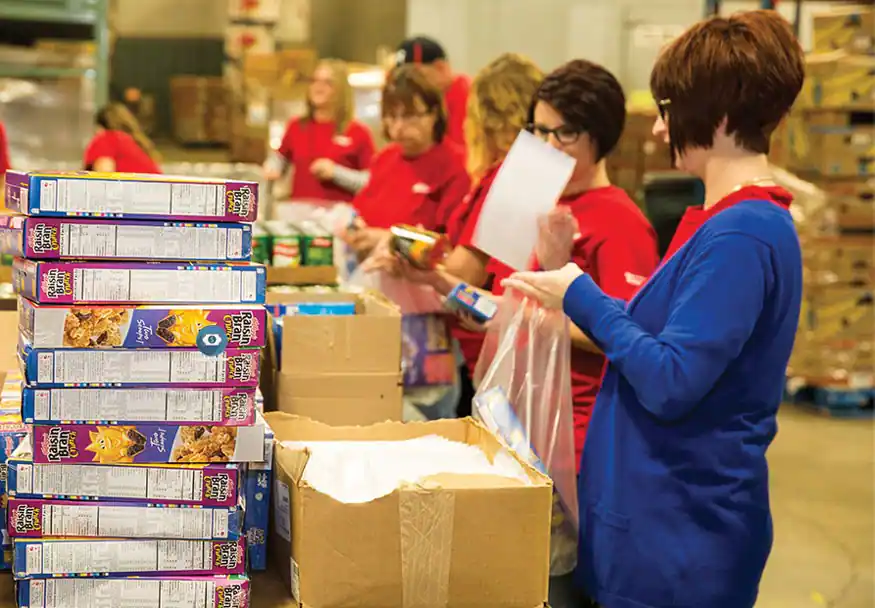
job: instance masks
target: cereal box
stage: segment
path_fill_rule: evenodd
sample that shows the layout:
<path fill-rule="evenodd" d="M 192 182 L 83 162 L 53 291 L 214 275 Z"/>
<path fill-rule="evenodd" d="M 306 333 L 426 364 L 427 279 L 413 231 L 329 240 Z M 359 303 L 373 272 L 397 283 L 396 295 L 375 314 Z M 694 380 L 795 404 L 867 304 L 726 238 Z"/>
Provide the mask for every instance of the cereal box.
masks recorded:
<path fill-rule="evenodd" d="M 38 579 L 19 582 L 16 589 L 19 608 L 104 608 L 108 606 L 135 606 L 139 608 L 250 608 L 250 581 L 246 576 L 233 575 L 225 577 L 217 576 L 195 577 L 131 577 L 76 579 Z"/>
<path fill-rule="evenodd" d="M 250 182 L 203 178 L 118 173 L 74 172 L 34 172 L 6 171 L 6 207 L 24 215 L 48 217 L 108 217 L 136 219 L 173 219 L 194 221 L 254 222 L 257 215 L 258 183 Z"/>
<path fill-rule="evenodd" d="M 40 464 L 62 464 L 88 462 L 104 464 L 137 463 L 201 463 L 224 462 L 261 462 L 264 450 L 265 425 L 261 424 L 244 427 L 176 425 L 171 423 L 157 424 L 112 425 L 86 424 L 32 425 L 33 462 Z"/>
<path fill-rule="evenodd" d="M 17 414 L 3 414 L 0 418 L 0 519 L 0 533 L 2 533 L 2 542 L 0 542 L 0 550 L 2 554 L 0 558 L 0 569 L 7 570 L 12 567 L 11 558 L 6 556 L 11 547 L 11 541 L 5 524 L 8 498 L 6 488 L 8 470 L 6 462 L 8 458 L 23 440 L 25 441 L 29 431 L 29 426 L 22 424 L 20 418 Z"/>
<path fill-rule="evenodd" d="M 266 542 L 268 531 L 271 494 L 274 434 L 265 421 L 266 429 L 263 462 L 249 464 L 244 475 L 245 518 L 244 527 L 247 540 L 247 557 L 249 568 L 254 571 L 262 571 L 267 569 L 267 551 Z"/>
<path fill-rule="evenodd" d="M 111 220 L 60 218 L 39 218 L 16 216 L 1 216 L 0 221 L 0 252 L 32 259 L 82 259 L 248 261 L 252 253 L 252 227 L 248 224 L 220 223 L 216 224 L 148 221 Z"/>
<path fill-rule="evenodd" d="M 47 465 L 35 464 L 30 455 L 15 455 L 8 462 L 7 486 L 10 497 L 25 498 L 56 498 L 76 500 L 145 501 L 180 504 L 229 507 L 237 504 L 242 486 L 242 477 L 239 465 L 216 464 L 202 465 L 195 464 L 135 466 L 91 464 L 59 464 Z"/>
<path fill-rule="evenodd" d="M 17 538 L 70 537 L 93 537 L 210 540 L 235 540 L 241 537 L 243 530 L 243 509 L 239 507 L 221 507 L 205 508 L 152 503 L 74 502 L 62 500 L 30 499 L 13 498 L 9 500 L 7 524 L 10 536 Z"/>
<path fill-rule="evenodd" d="M 423 314 L 412 314 L 402 316 L 402 366 L 404 377 L 404 385 L 408 387 L 421 387 L 453 384 L 457 371 L 457 364 L 445 315 Z"/>
<path fill-rule="evenodd" d="M 35 349 L 22 340 L 19 349 L 20 356 L 24 364 L 25 378 L 28 384 L 35 387 L 96 386 L 140 387 L 145 386 L 186 387 L 245 386 L 254 388 L 259 382 L 260 350 L 229 349 L 217 356 L 210 356 L 193 349 L 153 350 Z"/>
<path fill-rule="evenodd" d="M 16 579 L 64 577 L 93 577 L 113 575 L 153 575 L 181 574 L 195 576 L 201 574 L 243 574 L 245 569 L 245 540 L 229 541 L 117 539 L 88 539 L 58 538 L 54 539 L 16 539 L 13 544 L 14 563 L 13 574 Z"/>
<path fill-rule="evenodd" d="M 19 297 L 19 330 L 24 337 L 34 348 L 193 348 L 198 346 L 198 337 L 217 332 L 223 334 L 228 348 L 261 348 L 266 342 L 266 310 L 260 306 L 128 306 L 120 307 L 40 305 Z"/>
<path fill-rule="evenodd" d="M 33 301 L 40 303 L 69 304 L 87 303 L 92 304 L 156 304 L 179 303 L 188 305 L 199 304 L 263 304 L 265 295 L 265 270 L 263 266 L 244 263 L 218 263 L 195 265 L 166 262 L 56 262 L 34 261 L 16 258 L 13 268 L 13 282 L 16 292 Z"/>
<path fill-rule="evenodd" d="M 65 422 L 78 424 L 89 422 L 120 423 L 161 422 L 168 421 L 179 424 L 202 424 L 236 426 L 246 426 L 254 423 L 256 407 L 256 388 L 182 389 L 81 389 L 77 388 L 45 389 L 25 387 L 22 392 L 20 408 L 23 420 L 28 423 L 52 424 Z"/>

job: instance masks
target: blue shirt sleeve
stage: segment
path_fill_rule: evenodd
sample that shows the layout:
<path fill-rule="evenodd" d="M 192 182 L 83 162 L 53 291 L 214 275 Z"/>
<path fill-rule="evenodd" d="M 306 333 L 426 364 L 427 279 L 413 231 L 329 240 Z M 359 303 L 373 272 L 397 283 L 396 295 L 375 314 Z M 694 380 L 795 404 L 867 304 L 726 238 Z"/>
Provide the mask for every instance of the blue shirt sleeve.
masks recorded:
<path fill-rule="evenodd" d="M 772 277 L 771 257 L 767 246 L 755 238 L 741 233 L 727 233 L 709 239 L 680 273 L 664 329 L 657 335 L 649 334 L 609 297 L 602 292 L 588 275 L 581 276 L 572 283 L 564 297 L 564 310 L 572 322 L 589 335 L 633 388 L 642 406 L 657 417 L 668 421 L 680 418 L 692 410 L 711 389 L 730 363 L 738 356 L 758 321 Z"/>

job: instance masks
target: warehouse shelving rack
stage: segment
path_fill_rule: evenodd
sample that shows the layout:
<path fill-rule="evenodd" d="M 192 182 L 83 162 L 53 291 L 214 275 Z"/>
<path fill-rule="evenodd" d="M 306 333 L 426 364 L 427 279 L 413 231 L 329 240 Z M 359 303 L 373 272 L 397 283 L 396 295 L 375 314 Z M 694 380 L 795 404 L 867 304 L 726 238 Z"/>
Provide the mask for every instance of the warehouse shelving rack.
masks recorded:
<path fill-rule="evenodd" d="M 95 59 L 94 66 L 89 68 L 37 66 L 0 63 L 0 77 L 27 79 L 47 79 L 77 76 L 85 76 L 93 78 L 95 82 L 95 101 L 98 108 L 109 100 L 110 56 L 110 41 L 108 19 L 108 0 L 0 0 L 0 20 L 7 21 L 64 23 L 91 26 L 92 35 L 91 39 L 95 42 Z"/>

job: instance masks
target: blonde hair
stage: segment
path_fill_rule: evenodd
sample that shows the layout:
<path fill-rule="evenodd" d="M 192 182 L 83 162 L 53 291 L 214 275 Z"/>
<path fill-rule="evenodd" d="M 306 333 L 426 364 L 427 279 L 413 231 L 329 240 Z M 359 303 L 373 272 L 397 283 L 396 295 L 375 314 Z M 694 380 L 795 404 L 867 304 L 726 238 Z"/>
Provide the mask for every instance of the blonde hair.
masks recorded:
<path fill-rule="evenodd" d="M 325 67 L 331 71 L 334 82 L 334 88 L 335 94 L 333 102 L 333 111 L 336 131 L 339 135 L 345 132 L 349 124 L 354 118 L 354 103 L 353 90 L 349 82 L 349 69 L 347 63 L 338 59 L 323 59 L 318 62 L 316 70 Z M 307 112 L 304 120 L 313 120 L 315 110 L 308 96 L 307 103 Z"/>
<path fill-rule="evenodd" d="M 137 119 L 123 103 L 113 102 L 103 107 L 98 113 L 96 120 L 97 124 L 107 130 L 120 131 L 129 134 L 137 145 L 156 163 L 160 163 L 161 157 L 154 144 L 142 129 Z"/>
<path fill-rule="evenodd" d="M 519 132 L 526 127 L 529 109 L 535 93 L 544 77 L 543 73 L 536 64 L 524 56 L 514 53 L 504 53 L 492 61 L 478 73 L 472 84 L 468 100 L 465 134 L 468 151 L 468 171 L 474 178 L 479 177 L 491 166 L 505 157 Z"/>

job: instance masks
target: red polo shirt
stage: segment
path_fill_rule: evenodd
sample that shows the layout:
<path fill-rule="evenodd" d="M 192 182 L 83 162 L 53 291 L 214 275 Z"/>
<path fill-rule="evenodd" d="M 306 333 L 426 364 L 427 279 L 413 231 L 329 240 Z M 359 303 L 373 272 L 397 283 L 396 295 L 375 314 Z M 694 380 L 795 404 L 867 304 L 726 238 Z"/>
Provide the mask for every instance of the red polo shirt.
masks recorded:
<path fill-rule="evenodd" d="M 337 133 L 336 124 L 332 121 L 325 122 L 295 118 L 289 122 L 278 151 L 284 157 L 295 166 L 292 181 L 292 196 L 297 199 L 340 201 L 351 201 L 354 195 L 330 181 L 321 181 L 310 172 L 310 165 L 315 159 L 324 158 L 334 161 L 338 165 L 357 170 L 364 170 L 369 168 L 374 151 L 374 143 L 370 132 L 366 126 L 352 120 L 341 135 Z"/>
<path fill-rule="evenodd" d="M 791 193 L 779 186 L 748 186 L 739 189 L 725 197 L 707 210 L 700 206 L 691 207 L 687 209 L 678 226 L 663 260 L 671 258 L 693 235 L 701 225 L 718 213 L 742 201 L 758 199 L 769 201 L 788 209 L 793 197 Z"/>
<path fill-rule="evenodd" d="M 123 131 L 109 130 L 104 130 L 95 135 L 87 147 L 84 154 L 84 165 L 90 169 L 99 158 L 112 158 L 115 163 L 117 172 L 129 173 L 160 174 L 161 170 L 157 164 L 136 142 L 133 137 Z"/>
<path fill-rule="evenodd" d="M 614 186 L 607 186 L 560 199 L 559 204 L 567 206 L 575 217 L 580 227 L 580 233 L 574 244 L 571 260 L 589 274 L 605 293 L 628 301 L 659 263 L 656 234 L 646 217 L 622 189 Z M 600 386 L 605 364 L 604 355 L 573 348 L 571 356 L 571 374 L 575 432 L 576 462 L 579 462 L 593 406 Z M 508 277 L 514 270 L 492 258 L 486 267 L 490 277 L 492 294 L 501 295 L 504 291 L 500 281 Z M 466 227 L 471 235 L 482 205 L 482 200 L 477 208 L 472 208 Z M 476 356 L 471 364 L 466 352 L 466 360 L 470 366 L 476 363 Z"/>
<path fill-rule="evenodd" d="M 467 105 L 470 86 L 470 79 L 466 76 L 461 74 L 457 74 L 450 85 L 445 92 L 444 99 L 448 120 L 446 137 L 460 146 L 465 147 L 464 128 L 464 124 L 467 112 Z"/>
<path fill-rule="evenodd" d="M 371 167 L 371 175 L 367 185 L 355 197 L 352 203 L 367 226 L 387 229 L 396 224 L 420 225 L 429 230 L 445 232 L 450 216 L 465 196 L 470 187 L 470 179 L 465 169 L 461 153 L 455 145 L 445 140 L 416 157 L 405 157 L 399 144 L 391 144 L 382 150 L 374 160 Z"/>

